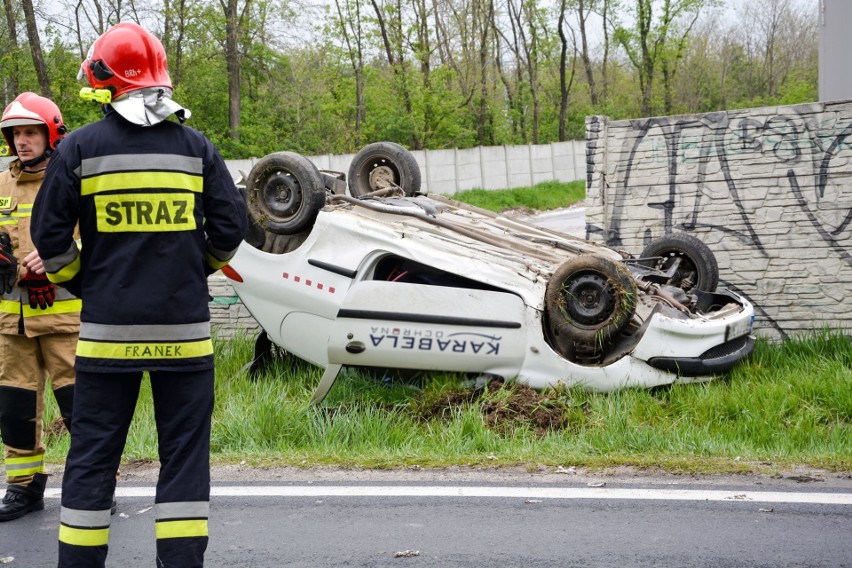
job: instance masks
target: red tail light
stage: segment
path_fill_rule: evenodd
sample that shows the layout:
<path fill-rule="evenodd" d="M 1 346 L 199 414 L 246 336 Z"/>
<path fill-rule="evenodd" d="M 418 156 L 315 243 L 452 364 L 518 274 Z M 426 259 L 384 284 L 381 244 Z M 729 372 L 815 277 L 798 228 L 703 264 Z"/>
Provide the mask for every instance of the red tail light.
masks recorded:
<path fill-rule="evenodd" d="M 239 282 L 243 282 L 243 279 L 240 274 L 233 269 L 230 265 L 225 265 L 221 270 L 224 275 L 230 279 Z"/>

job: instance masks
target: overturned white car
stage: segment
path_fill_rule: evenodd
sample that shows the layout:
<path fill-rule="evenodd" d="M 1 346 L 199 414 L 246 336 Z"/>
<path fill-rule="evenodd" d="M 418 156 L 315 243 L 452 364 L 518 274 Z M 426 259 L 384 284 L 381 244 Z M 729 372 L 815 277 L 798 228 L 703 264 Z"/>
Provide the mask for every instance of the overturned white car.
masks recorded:
<path fill-rule="evenodd" d="M 347 175 L 320 171 L 302 155 L 284 152 L 268 155 L 254 165 L 244 186 L 252 230 L 225 272 L 245 306 L 263 328 L 255 355 L 262 356 L 268 340 L 296 356 L 326 369 L 313 400 L 322 400 L 343 366 L 443 371 L 496 375 L 540 388 L 562 383 L 602 390 L 704 380 L 726 371 L 752 351 L 753 306 L 731 291 L 717 291 L 718 269 L 712 251 L 692 236 L 674 233 L 652 242 L 638 258 L 585 240 L 522 223 L 435 195 L 419 195 L 420 174 L 412 155 L 396 144 L 379 143 L 366 146 L 354 159 Z"/>

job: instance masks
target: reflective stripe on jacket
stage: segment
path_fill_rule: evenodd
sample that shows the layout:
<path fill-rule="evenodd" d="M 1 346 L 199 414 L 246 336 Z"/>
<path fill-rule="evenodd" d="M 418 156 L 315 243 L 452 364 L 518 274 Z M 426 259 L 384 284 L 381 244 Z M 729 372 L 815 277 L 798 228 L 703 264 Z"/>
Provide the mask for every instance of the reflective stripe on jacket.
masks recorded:
<path fill-rule="evenodd" d="M 22 322 L 24 333 L 30 337 L 54 333 L 76 333 L 79 329 L 81 301 L 67 290 L 57 289 L 57 294 L 53 306 L 44 310 L 30 308 L 26 288 L 17 287 L 9 293 L 0 296 L 0 334 L 18 334 Z M 21 261 L 35 249 L 31 236 L 31 216 L 34 201 L 44 178 L 44 172 L 29 172 L 21 170 L 19 161 L 15 160 L 10 165 L 10 169 L 0 173 L 0 231 L 8 233 L 18 262 L 18 284 L 25 273 Z"/>
<path fill-rule="evenodd" d="M 214 360 L 210 336 L 206 272 L 228 262 L 242 240 L 246 222 L 245 205 L 220 155 L 203 134 L 169 120 L 152 127 L 138 127 L 111 110 L 103 119 L 68 134 L 51 158 L 41 192 L 36 200 L 33 215 L 38 224 L 34 237 L 51 280 L 81 295 L 84 301 L 76 367 L 86 371 L 143 370 L 187 370 L 211 368 Z M 79 220 L 82 248 L 75 246 L 69 229 Z"/>

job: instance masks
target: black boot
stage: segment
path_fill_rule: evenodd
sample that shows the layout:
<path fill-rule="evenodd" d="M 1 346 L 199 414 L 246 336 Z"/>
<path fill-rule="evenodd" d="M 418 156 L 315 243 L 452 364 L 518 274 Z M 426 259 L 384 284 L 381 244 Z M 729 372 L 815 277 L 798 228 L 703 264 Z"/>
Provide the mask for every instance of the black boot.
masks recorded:
<path fill-rule="evenodd" d="M 48 475 L 36 473 L 29 485 L 25 486 L 17 485 L 8 485 L 6 494 L 2 500 L 2 505 L 0 505 L 0 522 L 13 520 L 21 517 L 31 512 L 42 510 L 44 507 L 43 497 Z"/>

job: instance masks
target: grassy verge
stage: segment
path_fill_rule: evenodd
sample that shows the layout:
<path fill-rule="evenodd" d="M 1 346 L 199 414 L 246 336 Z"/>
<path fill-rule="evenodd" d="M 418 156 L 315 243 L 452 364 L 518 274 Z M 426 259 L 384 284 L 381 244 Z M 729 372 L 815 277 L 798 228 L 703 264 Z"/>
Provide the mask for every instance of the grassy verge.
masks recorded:
<path fill-rule="evenodd" d="M 277 360 L 259 380 L 251 380 L 241 368 L 252 356 L 252 340 L 242 337 L 217 342 L 217 396 L 212 441 L 213 461 L 246 460 L 254 464 L 303 466 L 319 464 L 380 468 L 410 466 L 487 465 L 544 466 L 571 465 L 597 467 L 625 465 L 656 466 L 679 472 L 739 472 L 805 465 L 833 470 L 852 470 L 852 342 L 840 333 L 824 332 L 776 345 L 760 340 L 752 357 L 724 378 L 702 384 L 598 394 L 575 389 L 555 389 L 539 393 L 516 385 L 492 384 L 481 393 L 464 386 L 460 377 L 441 375 L 391 382 L 354 373 L 341 377 L 320 409 L 307 404 L 322 371 L 294 358 Z M 149 389 L 144 389 L 130 433 L 124 459 L 156 459 L 156 439 Z M 68 435 L 48 434 L 49 459 L 60 461 L 67 450 Z M 51 399 L 48 405 L 48 423 L 58 415 Z"/>
<path fill-rule="evenodd" d="M 453 199 L 488 210 L 498 212 L 514 208 L 522 208 L 540 211 L 566 207 L 584 200 L 585 196 L 585 184 L 583 180 L 566 183 L 554 181 L 543 182 L 532 187 L 528 187 L 499 190 L 471 189 L 449 196 Z"/>

